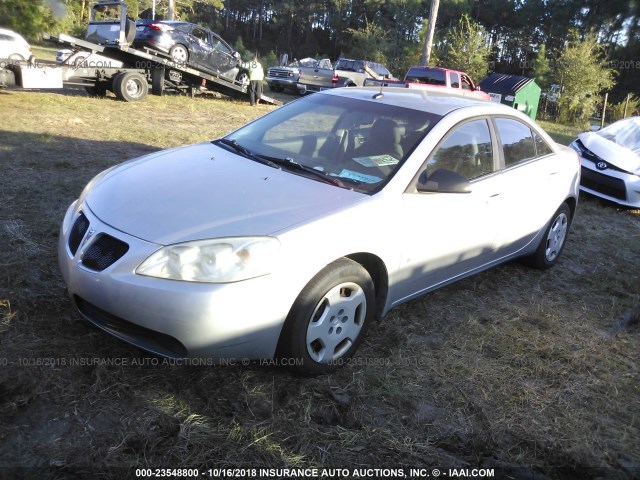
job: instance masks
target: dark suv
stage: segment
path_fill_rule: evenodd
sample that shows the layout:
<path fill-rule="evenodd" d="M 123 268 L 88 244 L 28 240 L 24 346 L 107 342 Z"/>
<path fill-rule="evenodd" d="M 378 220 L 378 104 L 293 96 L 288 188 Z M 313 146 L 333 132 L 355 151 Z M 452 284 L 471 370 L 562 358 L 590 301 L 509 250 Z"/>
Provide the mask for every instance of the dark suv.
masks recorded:
<path fill-rule="evenodd" d="M 181 21 L 167 21 L 137 20 L 136 25 L 136 35 L 133 44 L 135 48 L 146 47 L 169 55 L 176 64 L 189 66 L 209 73 L 219 75 L 229 80 L 237 80 L 248 84 L 248 71 L 239 66 L 241 59 L 240 54 L 214 32 L 195 24 Z"/>

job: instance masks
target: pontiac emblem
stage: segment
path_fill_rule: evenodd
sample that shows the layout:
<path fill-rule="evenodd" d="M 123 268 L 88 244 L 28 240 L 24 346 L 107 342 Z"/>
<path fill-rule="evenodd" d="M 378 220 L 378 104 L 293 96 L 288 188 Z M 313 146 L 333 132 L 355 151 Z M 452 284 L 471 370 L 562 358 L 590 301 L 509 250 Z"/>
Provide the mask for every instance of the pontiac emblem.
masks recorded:
<path fill-rule="evenodd" d="M 91 238 L 95 233 L 95 229 L 89 229 L 84 238 L 81 245 L 83 247 Z"/>

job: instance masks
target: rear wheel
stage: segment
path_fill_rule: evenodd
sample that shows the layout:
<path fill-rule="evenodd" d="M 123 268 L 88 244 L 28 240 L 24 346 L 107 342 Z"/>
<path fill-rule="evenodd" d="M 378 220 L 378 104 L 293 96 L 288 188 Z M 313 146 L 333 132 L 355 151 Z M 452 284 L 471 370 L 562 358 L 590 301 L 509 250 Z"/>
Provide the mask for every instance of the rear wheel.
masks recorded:
<path fill-rule="evenodd" d="M 544 270 L 551 267 L 557 263 L 559 257 L 564 247 L 569 230 L 571 221 L 571 213 L 567 204 L 563 203 L 553 216 L 535 253 L 525 259 L 527 263 L 536 268 Z"/>
<path fill-rule="evenodd" d="M 137 72 L 124 72 L 116 75 L 113 80 L 113 91 L 118 99 L 129 102 L 142 100 L 146 97 L 148 90 L 148 83 L 146 78 L 141 74 Z"/>
<path fill-rule="evenodd" d="M 169 50 L 169 54 L 173 61 L 177 64 L 182 66 L 186 65 L 189 59 L 189 50 L 184 45 L 180 44 L 176 44 Z"/>
<path fill-rule="evenodd" d="M 315 374 L 331 372 L 340 366 L 355 353 L 374 317 L 375 309 L 375 295 L 373 282 L 367 270 L 359 264 L 349 259 L 343 258 L 329 265 L 317 274 L 302 291 L 296 300 L 287 318 L 279 343 L 278 354 L 303 372 Z"/>

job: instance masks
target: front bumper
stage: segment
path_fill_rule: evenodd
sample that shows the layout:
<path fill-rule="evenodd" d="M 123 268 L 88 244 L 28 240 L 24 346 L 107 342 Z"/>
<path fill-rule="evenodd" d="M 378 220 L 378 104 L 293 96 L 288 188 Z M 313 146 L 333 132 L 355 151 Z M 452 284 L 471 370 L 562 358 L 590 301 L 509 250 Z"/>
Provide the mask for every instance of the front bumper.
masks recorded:
<path fill-rule="evenodd" d="M 624 172 L 610 168 L 603 170 L 598 170 L 592 162 L 581 157 L 582 164 L 580 190 L 627 207 L 640 208 L 640 176 Z"/>
<path fill-rule="evenodd" d="M 218 360 L 270 358 L 274 355 L 281 329 L 291 304 L 289 295 L 282 295 L 277 281 L 270 275 L 235 283 L 215 284 L 184 282 L 147 277 L 135 274 L 137 266 L 160 246 L 126 234 L 101 222 L 86 205 L 79 206 L 74 202 L 67 211 L 60 233 L 58 249 L 59 264 L 67 288 L 78 311 L 93 324 L 119 338 L 143 349 L 170 358 L 205 358 Z M 129 248 L 123 256 L 101 271 L 94 271 L 82 260 L 100 235 L 108 235 L 126 243 Z M 89 226 L 73 255 L 68 236 L 81 211 L 88 221 Z"/>
<path fill-rule="evenodd" d="M 274 77 L 266 76 L 265 79 L 268 85 L 297 91 L 297 79 L 287 79 L 279 77 Z"/>

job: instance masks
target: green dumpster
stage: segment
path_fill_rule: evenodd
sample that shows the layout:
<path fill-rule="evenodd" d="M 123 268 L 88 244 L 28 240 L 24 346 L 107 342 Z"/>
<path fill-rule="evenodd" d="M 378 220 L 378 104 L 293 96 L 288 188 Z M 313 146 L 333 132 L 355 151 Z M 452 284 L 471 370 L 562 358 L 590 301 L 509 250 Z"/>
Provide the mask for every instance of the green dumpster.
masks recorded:
<path fill-rule="evenodd" d="M 481 90 L 489 94 L 492 101 L 502 103 L 510 106 L 524 113 L 534 120 L 535 120 L 537 113 L 541 90 L 532 78 L 520 76 L 493 73 L 482 80 L 479 84 Z"/>

